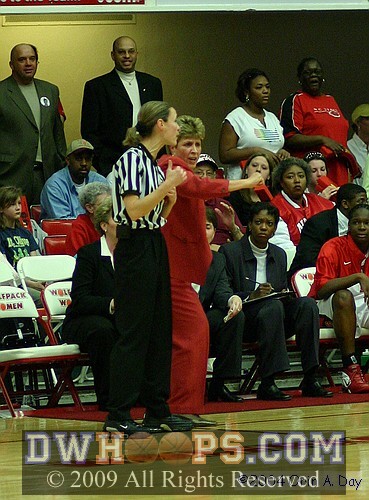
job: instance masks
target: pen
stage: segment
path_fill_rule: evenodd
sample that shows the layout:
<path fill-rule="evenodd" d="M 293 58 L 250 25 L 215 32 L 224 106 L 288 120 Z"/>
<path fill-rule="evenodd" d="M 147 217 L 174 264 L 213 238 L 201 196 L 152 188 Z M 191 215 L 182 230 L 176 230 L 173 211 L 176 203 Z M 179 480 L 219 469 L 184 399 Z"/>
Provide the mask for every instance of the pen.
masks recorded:
<path fill-rule="evenodd" d="M 252 279 L 246 276 L 245 279 L 255 284 L 260 285 L 264 284 L 266 283 L 262 283 Z M 271 290 L 274 291 L 274 289 L 275 288 L 271 287 Z"/>

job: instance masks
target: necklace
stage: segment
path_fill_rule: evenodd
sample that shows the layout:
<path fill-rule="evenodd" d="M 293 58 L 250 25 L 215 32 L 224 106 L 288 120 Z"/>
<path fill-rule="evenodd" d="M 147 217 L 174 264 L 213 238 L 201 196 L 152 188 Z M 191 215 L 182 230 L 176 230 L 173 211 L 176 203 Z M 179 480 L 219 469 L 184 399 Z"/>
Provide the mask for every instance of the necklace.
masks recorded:
<path fill-rule="evenodd" d="M 123 80 L 131 86 L 133 81 L 135 80 L 135 72 L 133 72 L 132 76 L 129 79 L 127 74 L 126 74 L 123 76 Z"/>

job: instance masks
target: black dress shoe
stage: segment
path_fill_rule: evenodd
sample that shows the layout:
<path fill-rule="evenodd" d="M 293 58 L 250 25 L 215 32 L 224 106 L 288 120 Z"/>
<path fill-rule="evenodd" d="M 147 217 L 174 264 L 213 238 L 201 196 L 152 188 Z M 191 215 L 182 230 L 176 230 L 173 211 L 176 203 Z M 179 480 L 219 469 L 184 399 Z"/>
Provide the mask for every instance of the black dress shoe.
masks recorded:
<path fill-rule="evenodd" d="M 180 415 L 172 414 L 165 417 L 153 417 L 145 414 L 142 425 L 151 429 L 155 429 L 159 428 L 160 432 L 183 432 L 190 431 L 194 427 L 194 423 L 188 418 L 182 416 Z"/>
<path fill-rule="evenodd" d="M 291 396 L 283 392 L 274 384 L 267 386 L 260 385 L 257 391 L 257 399 L 262 400 L 269 400 L 274 401 L 272 400 L 281 401 L 287 401 L 291 399 Z"/>
<path fill-rule="evenodd" d="M 325 390 L 323 388 L 318 380 L 317 380 L 307 382 L 303 381 L 301 385 L 302 395 L 302 396 L 311 397 L 322 397 L 326 398 L 331 397 L 333 396 L 333 392 Z"/>
<path fill-rule="evenodd" d="M 183 414 L 182 417 L 187 418 L 193 423 L 195 427 L 208 427 L 217 425 L 217 422 L 213 420 L 208 420 L 196 414 Z"/>
<path fill-rule="evenodd" d="M 224 385 L 220 387 L 210 384 L 208 392 L 208 401 L 219 401 L 233 403 L 244 402 L 244 399 L 236 395 L 231 393 L 228 388 Z"/>

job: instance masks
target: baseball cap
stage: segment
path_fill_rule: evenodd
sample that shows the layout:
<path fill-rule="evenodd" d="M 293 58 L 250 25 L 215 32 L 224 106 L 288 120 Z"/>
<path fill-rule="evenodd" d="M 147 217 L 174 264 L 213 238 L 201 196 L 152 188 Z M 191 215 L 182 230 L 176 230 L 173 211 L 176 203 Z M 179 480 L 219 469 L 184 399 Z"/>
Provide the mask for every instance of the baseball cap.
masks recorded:
<path fill-rule="evenodd" d="M 73 141 L 72 141 L 68 148 L 67 149 L 66 156 L 68 156 L 78 150 L 89 150 L 93 151 L 95 149 L 94 148 L 91 143 L 83 139 L 78 139 Z"/>
<path fill-rule="evenodd" d="M 357 106 L 354 110 L 351 117 L 352 117 L 352 122 L 354 122 L 355 123 L 359 117 L 369 117 L 369 104 L 362 104 L 358 106 Z"/>
<path fill-rule="evenodd" d="M 218 166 L 214 159 L 209 155 L 207 154 L 200 154 L 199 158 L 196 165 L 198 166 L 204 163 L 208 163 L 214 170 L 214 171 L 218 169 Z"/>

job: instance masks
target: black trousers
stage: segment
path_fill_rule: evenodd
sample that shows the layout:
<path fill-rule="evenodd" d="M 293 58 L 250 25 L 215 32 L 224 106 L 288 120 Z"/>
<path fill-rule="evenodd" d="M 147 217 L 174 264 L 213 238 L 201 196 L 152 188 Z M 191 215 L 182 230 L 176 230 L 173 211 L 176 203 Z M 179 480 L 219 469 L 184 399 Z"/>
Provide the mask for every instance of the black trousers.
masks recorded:
<path fill-rule="evenodd" d="M 29 192 L 33 194 L 27 196 L 27 201 L 29 206 L 33 204 L 40 204 L 40 195 L 45 183 L 45 179 L 43 167 L 42 163 L 37 163 L 35 162 L 30 179 L 30 181 L 32 184 L 32 188 Z"/>
<path fill-rule="evenodd" d="M 261 377 L 267 377 L 289 369 L 289 362 L 285 340 L 296 334 L 296 341 L 301 353 L 302 368 L 304 373 L 319 365 L 319 315 L 317 306 L 314 299 L 307 297 L 298 298 L 282 300 L 275 300 L 271 299 L 258 302 L 254 304 L 244 304 L 243 310 L 245 317 L 244 342 L 258 341 L 260 348 L 260 369 Z"/>
<path fill-rule="evenodd" d="M 111 352 L 109 410 L 109 418 L 117 421 L 130 418 L 130 409 L 139 401 L 146 407 L 148 415 L 162 417 L 171 414 L 166 401 L 169 397 L 172 344 L 172 331 L 171 298 L 168 257 L 165 241 L 160 231 L 134 230 L 125 238 L 120 238 L 115 250 L 114 257 L 116 282 L 115 297 L 115 319 L 119 337 Z"/>
<path fill-rule="evenodd" d="M 210 333 L 210 355 L 215 358 L 213 366 L 213 379 L 226 379 L 240 376 L 241 372 L 242 356 L 242 342 L 244 327 L 244 323 L 245 319 L 242 311 L 226 323 L 222 320 L 227 315 L 227 310 L 222 310 L 215 308 L 211 308 L 206 314 L 209 323 Z"/>
<path fill-rule="evenodd" d="M 81 352 L 87 352 L 90 358 L 94 379 L 95 390 L 99 406 L 106 407 L 109 395 L 110 371 L 110 355 L 113 347 L 118 338 L 118 334 L 113 321 L 113 315 L 111 320 L 102 316 L 93 315 L 89 316 L 82 316 L 68 320 L 63 324 L 62 337 L 64 341 L 70 344 L 77 343 L 80 347 Z"/>

